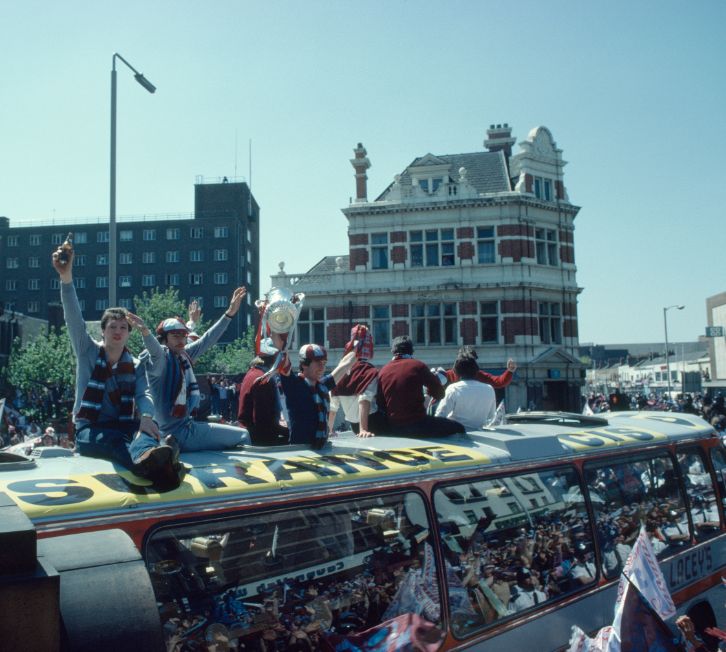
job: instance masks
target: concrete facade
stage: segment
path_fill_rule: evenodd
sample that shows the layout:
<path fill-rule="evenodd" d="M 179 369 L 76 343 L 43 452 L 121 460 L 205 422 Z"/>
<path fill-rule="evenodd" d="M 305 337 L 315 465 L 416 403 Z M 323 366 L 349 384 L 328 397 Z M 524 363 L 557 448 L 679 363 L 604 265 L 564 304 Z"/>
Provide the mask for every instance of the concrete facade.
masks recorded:
<path fill-rule="evenodd" d="M 371 164 L 364 146 L 359 143 L 350 162 L 355 170 L 356 198 L 343 212 L 348 221 L 349 247 L 347 256 L 327 256 L 305 274 L 287 274 L 284 269 L 272 277 L 272 286 L 288 286 L 307 295 L 296 342 L 316 341 L 330 347 L 331 362 L 340 356 L 353 323 L 367 323 L 374 331 L 379 366 L 389 358 L 388 347 L 394 336 L 408 334 L 414 339 L 416 356 L 432 366 L 450 367 L 461 344 L 475 345 L 482 369 L 501 374 L 509 357 L 520 365 L 513 383 L 506 391 L 507 411 L 530 407 L 580 411 L 580 395 L 585 369 L 578 359 L 577 287 L 574 248 L 574 219 L 580 209 L 570 203 L 564 184 L 562 155 L 546 126 L 533 129 L 513 156 L 511 128 L 506 125 L 491 125 L 484 143 L 486 151 L 454 155 L 424 155 L 411 162 L 375 200 L 367 200 L 367 170 Z"/>

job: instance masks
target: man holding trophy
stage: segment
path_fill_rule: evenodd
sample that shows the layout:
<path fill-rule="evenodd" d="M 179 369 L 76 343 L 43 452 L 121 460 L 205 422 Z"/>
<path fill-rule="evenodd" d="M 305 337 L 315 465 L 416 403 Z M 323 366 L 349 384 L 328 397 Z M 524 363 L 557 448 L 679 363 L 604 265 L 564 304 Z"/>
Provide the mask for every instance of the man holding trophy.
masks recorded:
<path fill-rule="evenodd" d="M 347 353 L 331 374 L 325 375 L 327 353 L 322 346 L 313 343 L 302 345 L 299 354 L 299 375 L 292 374 L 287 353 L 289 349 L 304 300 L 304 293 L 293 294 L 288 288 L 273 288 L 263 300 L 259 300 L 256 304 L 261 313 L 257 341 L 257 353 L 261 356 L 270 356 L 272 360 L 269 370 L 254 380 L 255 384 L 274 383 L 277 391 L 264 393 L 267 401 L 274 397 L 275 407 L 256 406 L 259 413 L 268 412 L 270 407 L 279 415 L 278 422 L 286 424 L 289 430 L 289 444 L 307 444 L 316 449 L 322 448 L 328 439 L 329 392 L 355 362 L 355 352 Z M 248 405 L 254 389 L 254 385 L 240 393 L 240 407 L 246 400 Z M 258 396 L 262 397 L 263 393 L 258 391 Z"/>

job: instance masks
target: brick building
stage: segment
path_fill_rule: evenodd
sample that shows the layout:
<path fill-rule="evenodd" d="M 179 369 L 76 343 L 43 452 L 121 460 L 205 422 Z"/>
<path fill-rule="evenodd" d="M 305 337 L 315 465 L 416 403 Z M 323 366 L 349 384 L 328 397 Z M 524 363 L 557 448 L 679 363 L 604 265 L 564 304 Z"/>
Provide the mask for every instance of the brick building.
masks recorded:
<path fill-rule="evenodd" d="M 520 366 L 514 382 L 506 392 L 507 409 L 532 407 L 580 411 L 584 369 L 578 358 L 577 287 L 574 251 L 574 219 L 580 209 L 570 203 L 564 184 L 562 154 L 547 127 L 533 128 L 514 155 L 511 127 L 492 124 L 484 141 L 485 151 L 452 155 L 427 155 L 414 159 L 374 201 L 367 198 L 367 168 L 371 166 L 365 148 L 359 143 L 351 160 L 356 180 L 356 200 L 342 211 L 349 223 L 349 255 L 326 257 L 305 274 L 295 275 L 282 272 L 272 277 L 272 286 L 288 285 L 307 294 L 296 342 L 317 341 L 331 348 L 331 358 L 339 357 L 353 322 L 365 322 L 372 327 L 377 348 L 376 363 L 382 364 L 389 358 L 388 345 L 393 337 L 407 333 L 415 340 L 416 356 L 430 365 L 450 367 L 461 344 L 475 344 L 481 367 L 499 374 L 511 356 Z"/>
<path fill-rule="evenodd" d="M 225 342 L 243 335 L 248 326 L 257 320 L 252 298 L 259 296 L 259 208 L 246 182 L 227 182 L 226 177 L 221 183 L 205 183 L 201 178 L 195 186 L 195 210 L 193 215 L 151 216 L 123 219 L 118 222 L 117 304 L 133 310 L 133 297 L 156 288 L 177 288 L 185 302 L 195 298 L 202 304 L 205 319 L 216 319 L 228 305 L 234 288 L 244 284 L 248 289 L 248 301 L 225 334 Z M 60 309 L 58 278 L 50 263 L 50 254 L 65 238 L 68 231 L 73 232 L 76 249 L 74 280 L 85 318 L 96 321 L 108 304 L 108 279 L 109 233 L 107 221 L 11 225 L 9 217 L 0 217 L 0 265 L 3 271 L 0 286 L 0 305 L 6 313 L 20 313 L 56 324 L 63 320 Z"/>

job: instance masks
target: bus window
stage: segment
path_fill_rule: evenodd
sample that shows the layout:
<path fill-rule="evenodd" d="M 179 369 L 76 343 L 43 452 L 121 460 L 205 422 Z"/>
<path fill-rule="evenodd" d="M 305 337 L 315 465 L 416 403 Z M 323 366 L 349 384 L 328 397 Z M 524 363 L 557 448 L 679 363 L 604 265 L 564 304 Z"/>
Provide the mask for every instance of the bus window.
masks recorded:
<path fill-rule="evenodd" d="M 603 571 L 608 578 L 618 576 L 638 535 L 641 523 L 644 523 L 656 553 L 660 557 L 670 554 L 680 547 L 688 545 L 690 538 L 687 514 L 671 458 L 666 454 L 659 454 L 653 458 L 629 459 L 585 464 L 585 477 L 597 523 L 598 541 L 602 555 Z"/>
<path fill-rule="evenodd" d="M 721 498 L 722 507 L 726 507 L 726 453 L 723 448 L 719 447 L 711 449 L 711 459 L 715 472 L 717 484 Z"/>
<path fill-rule="evenodd" d="M 531 609 L 596 580 L 597 572 L 594 562 L 592 533 L 576 471 L 568 466 L 539 472 L 439 487 L 435 492 L 434 500 L 444 553 L 453 634 L 462 638 L 520 612 Z"/>
<path fill-rule="evenodd" d="M 716 493 L 702 451 L 698 449 L 679 450 L 677 456 L 686 492 L 695 534 L 697 540 L 703 540 L 717 534 L 720 530 L 720 524 Z"/>
<path fill-rule="evenodd" d="M 323 636 L 333 647 L 345 637 L 398 618 L 402 622 L 415 616 L 429 629 L 434 641 L 440 636 L 440 597 L 435 561 L 423 499 L 416 492 L 312 507 L 305 507 L 162 527 L 151 534 L 144 549 L 167 641 L 185 642 L 199 650 L 213 649 L 214 636 L 223 635 L 228 641 L 236 640 L 239 649 L 320 649 Z"/>

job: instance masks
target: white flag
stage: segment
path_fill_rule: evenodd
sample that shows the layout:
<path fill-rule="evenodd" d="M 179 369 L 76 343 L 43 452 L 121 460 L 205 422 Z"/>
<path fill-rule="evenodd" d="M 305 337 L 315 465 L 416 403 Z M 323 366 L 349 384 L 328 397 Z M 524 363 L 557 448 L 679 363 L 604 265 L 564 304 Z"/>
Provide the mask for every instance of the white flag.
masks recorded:
<path fill-rule="evenodd" d="M 583 409 L 582 414 L 586 416 L 592 416 L 595 414 L 594 413 L 591 408 L 588 401 L 587 400 Z"/>
<path fill-rule="evenodd" d="M 505 406 L 504 405 L 504 399 L 499 404 L 491 421 L 485 425 L 486 427 L 490 427 L 498 425 L 503 425 L 507 423 Z"/>

